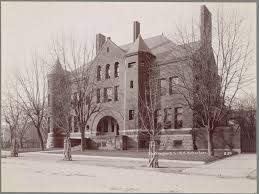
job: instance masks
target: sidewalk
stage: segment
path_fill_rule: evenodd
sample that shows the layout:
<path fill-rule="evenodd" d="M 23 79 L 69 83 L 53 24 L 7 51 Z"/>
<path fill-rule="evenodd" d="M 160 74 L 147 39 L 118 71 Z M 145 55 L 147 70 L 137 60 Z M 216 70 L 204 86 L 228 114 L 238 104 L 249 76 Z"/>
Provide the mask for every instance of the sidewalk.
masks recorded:
<path fill-rule="evenodd" d="M 231 157 L 220 160 L 204 165 L 196 166 L 192 168 L 186 169 L 182 171 L 185 174 L 189 174 L 202 175 L 215 176 L 222 177 L 222 178 L 226 177 L 231 178 L 229 177 L 236 178 L 247 178 L 256 179 L 256 154 L 239 154 Z"/>

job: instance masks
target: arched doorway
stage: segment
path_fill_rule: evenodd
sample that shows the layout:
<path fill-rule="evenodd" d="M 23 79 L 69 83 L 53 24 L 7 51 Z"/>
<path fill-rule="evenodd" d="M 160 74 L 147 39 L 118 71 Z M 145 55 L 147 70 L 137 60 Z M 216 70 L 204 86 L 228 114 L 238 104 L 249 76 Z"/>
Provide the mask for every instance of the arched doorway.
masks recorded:
<path fill-rule="evenodd" d="M 110 116 L 106 116 L 101 119 L 100 120 L 97 125 L 97 133 L 98 135 L 111 134 L 119 135 L 119 126 L 117 120 Z"/>

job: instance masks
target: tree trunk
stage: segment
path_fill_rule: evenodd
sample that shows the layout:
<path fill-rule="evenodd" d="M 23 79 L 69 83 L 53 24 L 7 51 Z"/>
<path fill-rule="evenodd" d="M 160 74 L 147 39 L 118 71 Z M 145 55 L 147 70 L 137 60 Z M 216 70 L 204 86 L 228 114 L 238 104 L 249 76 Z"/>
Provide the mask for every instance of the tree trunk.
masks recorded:
<path fill-rule="evenodd" d="M 152 139 L 151 139 L 149 143 L 149 167 L 155 168 L 159 168 L 158 161 L 158 145 L 156 140 Z"/>
<path fill-rule="evenodd" d="M 84 128 L 82 129 L 81 130 L 81 151 L 83 152 L 85 149 L 85 132 Z"/>
<path fill-rule="evenodd" d="M 213 139 L 213 131 L 211 129 L 207 129 L 207 134 L 208 138 L 207 136 L 208 142 L 208 155 L 210 156 L 214 156 L 214 152 Z"/>
<path fill-rule="evenodd" d="M 71 149 L 71 141 L 69 137 L 66 137 L 64 140 L 64 159 L 62 160 L 71 161 L 72 160 Z"/>
<path fill-rule="evenodd" d="M 40 142 L 42 152 L 44 150 L 44 146 L 43 139 L 40 129 L 40 126 L 38 126 L 36 127 L 38 135 Z"/>
<path fill-rule="evenodd" d="M 22 140 L 24 139 L 20 138 L 20 148 L 23 148 L 23 145 Z"/>
<path fill-rule="evenodd" d="M 12 143 L 11 148 L 11 157 L 18 157 L 18 145 L 16 139 L 15 139 L 10 143 Z"/>

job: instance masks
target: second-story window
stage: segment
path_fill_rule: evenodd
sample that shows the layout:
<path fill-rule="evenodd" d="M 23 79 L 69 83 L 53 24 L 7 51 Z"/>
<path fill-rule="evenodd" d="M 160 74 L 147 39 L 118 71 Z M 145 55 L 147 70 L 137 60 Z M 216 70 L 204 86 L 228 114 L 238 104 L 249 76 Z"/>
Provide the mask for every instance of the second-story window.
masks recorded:
<path fill-rule="evenodd" d="M 169 80 L 169 93 L 170 95 L 175 94 L 177 94 L 177 86 L 179 83 L 179 78 L 176 76 L 172 77 L 170 77 Z"/>
<path fill-rule="evenodd" d="M 117 61 L 114 66 L 114 77 L 119 77 L 119 64 Z"/>
<path fill-rule="evenodd" d="M 108 64 L 106 65 L 105 78 L 108 79 L 110 78 L 110 64 Z"/>
<path fill-rule="evenodd" d="M 166 79 L 162 78 L 161 80 L 160 78 L 159 89 L 160 95 L 162 96 L 166 95 L 166 93 L 167 83 L 165 82 L 167 82 Z"/>
<path fill-rule="evenodd" d="M 101 66 L 98 66 L 97 69 L 97 81 L 101 80 Z"/>

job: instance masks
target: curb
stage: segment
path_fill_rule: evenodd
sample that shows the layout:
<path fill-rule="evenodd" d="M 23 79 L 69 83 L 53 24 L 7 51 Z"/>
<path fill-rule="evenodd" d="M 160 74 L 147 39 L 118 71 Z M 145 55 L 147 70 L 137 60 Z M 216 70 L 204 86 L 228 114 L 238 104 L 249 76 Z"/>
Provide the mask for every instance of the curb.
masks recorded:
<path fill-rule="evenodd" d="M 89 158 L 106 159 L 120 160 L 141 161 L 146 161 L 149 160 L 145 158 L 141 158 L 123 157 L 119 157 L 103 156 L 85 155 L 72 155 L 72 157 L 78 157 Z M 206 163 L 203 161 L 189 161 L 179 160 L 175 160 L 159 159 L 160 162 L 165 162 L 169 163 L 171 162 L 178 163 L 191 164 L 202 165 Z M 50 154 L 46 151 L 42 152 L 26 152 L 32 154 L 38 154 L 43 155 Z M 58 156 L 62 155 L 62 153 L 58 154 L 59 153 L 54 153 L 50 155 L 53 155 Z M 22 153 L 25 154 L 27 153 Z"/>

